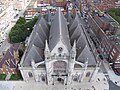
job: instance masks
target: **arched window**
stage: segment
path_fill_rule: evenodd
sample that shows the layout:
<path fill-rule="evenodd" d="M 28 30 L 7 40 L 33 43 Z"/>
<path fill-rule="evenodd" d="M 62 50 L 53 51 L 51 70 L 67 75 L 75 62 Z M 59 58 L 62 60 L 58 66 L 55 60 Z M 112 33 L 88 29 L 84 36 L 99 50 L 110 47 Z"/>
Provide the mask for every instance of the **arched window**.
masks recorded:
<path fill-rule="evenodd" d="M 73 81 L 78 81 L 78 75 L 74 75 L 73 77 Z"/>
<path fill-rule="evenodd" d="M 45 76 L 40 77 L 42 78 L 42 81 L 45 81 Z"/>
<path fill-rule="evenodd" d="M 34 76 L 33 75 L 31 72 L 28 72 L 28 75 L 30 78 Z"/>
<path fill-rule="evenodd" d="M 90 76 L 90 72 L 87 72 L 86 75 L 86 77 L 89 77 Z"/>
<path fill-rule="evenodd" d="M 53 69 L 54 73 L 65 73 L 66 71 L 66 66 L 67 66 L 66 62 L 62 61 L 57 61 L 53 63 Z"/>

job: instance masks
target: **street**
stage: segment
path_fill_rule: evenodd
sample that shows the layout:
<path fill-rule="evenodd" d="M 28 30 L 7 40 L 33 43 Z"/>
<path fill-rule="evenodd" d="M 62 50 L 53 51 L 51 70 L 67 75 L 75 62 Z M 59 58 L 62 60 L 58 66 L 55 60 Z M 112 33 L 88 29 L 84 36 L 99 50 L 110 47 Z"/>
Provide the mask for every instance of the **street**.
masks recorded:
<path fill-rule="evenodd" d="M 17 14 L 19 14 L 16 18 L 11 20 L 11 25 L 8 26 L 4 31 L 3 37 L 0 38 L 1 43 L 0 44 L 0 54 L 1 56 L 3 52 L 7 51 L 7 50 L 11 45 L 12 44 L 8 43 L 8 36 L 11 29 L 15 24 L 16 22 L 19 18 L 19 17 L 23 16 L 24 13 L 26 9 L 26 6 L 25 9 L 24 9 Z M 31 1 L 32 0 L 30 0 L 27 5 L 29 5 Z M 33 1 L 34 1 L 35 0 L 33 0 Z M 3 41 L 3 39 L 4 39 L 4 40 Z"/>
<path fill-rule="evenodd" d="M 106 77 L 109 83 L 109 90 L 120 90 L 120 86 L 118 86 L 115 84 L 115 81 L 117 82 L 119 79 L 118 80 L 114 80 L 116 77 L 115 75 L 108 73 L 109 70 L 111 73 L 114 73 L 114 72 L 112 72 L 112 70 L 108 63 L 106 63 L 106 61 L 103 61 L 103 60 L 106 60 L 104 59 L 102 60 L 102 59 L 100 61 L 101 61 L 101 65 L 100 65 L 100 68 Z M 87 35 L 91 36 L 95 42 L 97 47 L 97 49 L 99 47 L 99 43 L 98 40 L 96 40 L 97 39 L 96 36 L 94 36 L 94 33 L 92 32 L 91 28 L 86 26 L 90 26 L 88 25 L 89 23 L 87 22 L 87 18 L 83 20 L 81 20 L 83 24 L 86 28 L 85 29 L 87 33 Z M 94 37 L 92 37 L 93 35 Z M 82 17 L 85 18 L 85 17 Z M 111 77 L 113 77 L 111 78 Z M 101 50 L 101 49 L 100 49 Z M 113 78 L 113 79 L 112 78 Z"/>
<path fill-rule="evenodd" d="M 120 87 L 116 85 L 110 80 L 109 81 L 109 90 L 120 90 Z"/>
<path fill-rule="evenodd" d="M 8 42 L 6 39 L 1 45 L 0 50 L 0 54 L 1 56 L 3 52 L 6 51 L 7 51 L 7 49 L 12 45 L 9 43 Z"/>

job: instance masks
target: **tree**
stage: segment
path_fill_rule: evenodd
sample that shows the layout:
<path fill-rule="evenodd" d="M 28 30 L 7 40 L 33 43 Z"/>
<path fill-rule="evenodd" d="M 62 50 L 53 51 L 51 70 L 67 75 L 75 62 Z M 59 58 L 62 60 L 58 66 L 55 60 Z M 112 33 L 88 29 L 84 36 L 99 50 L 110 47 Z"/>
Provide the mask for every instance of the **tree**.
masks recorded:
<path fill-rule="evenodd" d="M 120 24 L 120 8 L 113 8 L 111 9 L 110 9 L 108 13 Z"/>
<path fill-rule="evenodd" d="M 25 41 L 26 37 L 28 37 L 32 31 L 33 29 L 33 27 L 36 22 L 38 18 L 36 17 L 31 20 L 32 21 L 26 22 L 25 18 L 22 17 L 21 16 L 17 22 L 13 28 L 12 26 L 11 32 L 9 34 L 9 38 L 11 43 L 17 43 Z"/>
<path fill-rule="evenodd" d="M 25 18 L 24 17 L 20 17 L 18 21 L 17 20 L 16 24 L 25 24 L 26 22 Z"/>

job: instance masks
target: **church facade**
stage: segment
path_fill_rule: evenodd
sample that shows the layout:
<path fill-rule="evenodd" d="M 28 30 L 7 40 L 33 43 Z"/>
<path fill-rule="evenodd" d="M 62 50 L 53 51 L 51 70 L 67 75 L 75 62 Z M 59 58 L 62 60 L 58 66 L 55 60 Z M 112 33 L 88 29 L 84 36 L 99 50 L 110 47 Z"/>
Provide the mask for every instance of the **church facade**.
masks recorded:
<path fill-rule="evenodd" d="M 96 78 L 96 77 L 99 72 L 99 66 L 92 52 L 85 35 L 83 31 L 84 28 L 77 14 L 75 18 L 71 18 L 70 14 L 68 12 L 67 17 L 66 19 L 63 14 L 59 8 L 54 17 L 53 21 L 51 21 L 51 23 L 50 28 L 46 21 L 43 17 L 39 17 L 38 21 L 34 27 L 34 29 L 29 38 L 27 47 L 20 63 L 19 66 L 20 71 L 24 81 L 28 82 L 35 81 L 33 82 L 38 82 L 50 85 L 55 85 L 58 83 L 65 85 L 71 84 L 75 82 L 80 83 L 84 81 L 87 82 L 93 82 Z"/>

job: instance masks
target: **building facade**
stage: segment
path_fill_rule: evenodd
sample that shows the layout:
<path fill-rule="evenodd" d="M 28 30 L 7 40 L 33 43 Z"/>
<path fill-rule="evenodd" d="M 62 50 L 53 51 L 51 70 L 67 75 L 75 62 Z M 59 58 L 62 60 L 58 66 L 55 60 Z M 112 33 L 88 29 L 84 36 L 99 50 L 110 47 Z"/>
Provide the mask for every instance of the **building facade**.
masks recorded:
<path fill-rule="evenodd" d="M 97 15 L 91 16 L 89 13 L 89 17 L 88 20 L 92 29 L 94 33 L 98 39 L 99 41 L 99 45 L 101 46 L 101 50 L 107 60 L 112 63 L 117 63 L 115 62 L 120 63 L 120 57 L 119 59 L 120 55 L 120 44 L 117 42 L 119 42 L 118 38 L 119 40 L 119 33 L 117 36 L 116 32 L 117 30 L 116 31 L 113 25 L 112 26 L 113 21 L 115 24 L 115 21 L 111 19 L 110 18 L 106 20 L 105 18 L 109 18 L 104 16 L 103 17 L 95 16 Z"/>
<path fill-rule="evenodd" d="M 52 4 L 52 0 L 37 0 L 37 3 L 40 4 L 50 4 L 51 5 Z"/>
<path fill-rule="evenodd" d="M 18 72 L 17 65 L 19 61 L 19 55 L 18 51 L 20 47 L 20 44 L 17 43 L 12 45 L 11 46 L 5 53 L 4 51 L 0 61 L 0 74 L 7 74 L 5 75 L 12 74 L 10 75 L 14 74 L 17 74 Z"/>
<path fill-rule="evenodd" d="M 67 23 L 68 25 L 67 19 L 69 22 L 71 18 L 69 14 L 69 16 L 66 20 L 63 14 L 59 8 L 54 17 L 54 20 L 52 21 L 50 29 L 48 28 L 48 24 L 43 17 L 39 17 L 38 21 L 34 27 L 34 29 L 30 36 L 30 37 L 27 44 L 28 45 L 26 50 L 19 65 L 19 68 L 23 78 L 23 80 L 30 82 L 32 81 L 37 82 L 38 82 L 50 85 L 55 85 L 59 83 L 66 85 L 71 84 L 75 82 L 79 83 L 84 81 L 87 82 L 93 82 L 97 77 L 97 76 L 99 69 L 99 65 L 96 60 L 92 53 L 85 36 L 83 30 L 84 29 L 78 18 L 77 13 L 75 18 L 70 24 L 70 21 L 68 26 Z"/>

